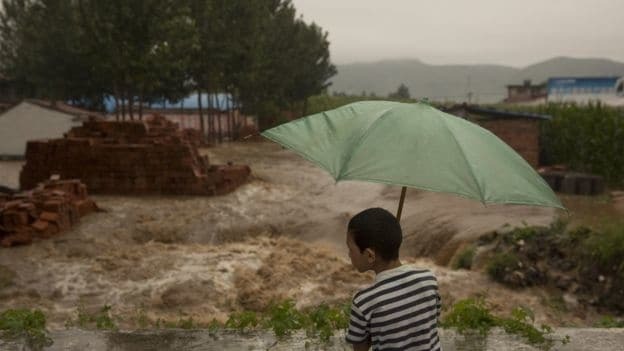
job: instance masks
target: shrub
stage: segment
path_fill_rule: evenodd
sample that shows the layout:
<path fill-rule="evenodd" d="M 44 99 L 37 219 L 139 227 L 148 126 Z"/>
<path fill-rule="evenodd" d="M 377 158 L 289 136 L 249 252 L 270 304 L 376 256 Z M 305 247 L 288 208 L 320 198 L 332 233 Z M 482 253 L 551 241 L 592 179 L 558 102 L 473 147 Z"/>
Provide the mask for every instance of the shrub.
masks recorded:
<path fill-rule="evenodd" d="M 463 249 L 458 255 L 454 261 L 452 265 L 452 269 L 465 269 L 470 270 L 472 266 L 476 250 L 474 246 L 468 246 Z"/>
<path fill-rule="evenodd" d="M 573 169 L 602 175 L 611 184 L 620 185 L 624 183 L 623 175 L 624 171 L 624 113 L 620 109 L 611 108 L 601 104 L 591 104 L 587 106 L 579 106 L 572 104 L 550 104 L 539 108 L 538 112 L 553 116 L 552 120 L 543 123 L 541 132 L 542 162 L 546 164 L 567 164 Z"/>
<path fill-rule="evenodd" d="M 603 270 L 611 272 L 624 272 L 624 225 L 612 225 L 601 232 L 590 235 L 583 241 L 582 249 L 587 263 L 596 265 Z"/>
<path fill-rule="evenodd" d="M 519 267 L 519 259 L 515 254 L 511 253 L 498 253 L 491 258 L 488 263 L 486 270 L 489 276 L 494 280 L 501 283 L 505 283 L 506 281 L 507 274 Z"/>

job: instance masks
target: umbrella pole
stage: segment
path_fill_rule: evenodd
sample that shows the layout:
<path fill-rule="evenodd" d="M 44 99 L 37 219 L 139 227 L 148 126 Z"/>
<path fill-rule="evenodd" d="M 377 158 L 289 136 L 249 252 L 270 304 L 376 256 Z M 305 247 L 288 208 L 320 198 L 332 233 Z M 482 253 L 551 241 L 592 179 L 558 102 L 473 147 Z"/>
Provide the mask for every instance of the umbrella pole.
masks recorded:
<path fill-rule="evenodd" d="M 399 205 L 397 212 L 396 219 L 400 222 L 402 211 L 403 206 L 407 188 L 406 187 L 402 187 L 402 188 Z"/>

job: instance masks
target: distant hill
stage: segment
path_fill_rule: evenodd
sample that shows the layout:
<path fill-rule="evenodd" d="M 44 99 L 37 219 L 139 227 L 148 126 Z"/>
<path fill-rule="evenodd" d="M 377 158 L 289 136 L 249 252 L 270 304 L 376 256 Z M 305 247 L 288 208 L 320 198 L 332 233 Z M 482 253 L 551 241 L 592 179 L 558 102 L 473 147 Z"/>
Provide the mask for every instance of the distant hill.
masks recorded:
<path fill-rule="evenodd" d="M 624 75 L 624 63 L 605 59 L 584 59 L 557 57 L 521 69 L 502 65 L 430 65 L 418 60 L 389 60 L 371 63 L 356 63 L 337 66 L 338 73 L 333 79 L 331 91 L 346 92 L 351 94 L 374 93 L 378 96 L 387 96 L 390 92 L 394 92 L 402 82 L 410 89 L 411 97 L 427 97 L 432 100 L 466 101 L 468 91 L 473 91 L 473 101 L 482 102 L 497 102 L 506 96 L 506 84 L 520 84 L 526 79 L 531 79 L 535 84 L 545 81 L 550 77 L 565 76 Z"/>

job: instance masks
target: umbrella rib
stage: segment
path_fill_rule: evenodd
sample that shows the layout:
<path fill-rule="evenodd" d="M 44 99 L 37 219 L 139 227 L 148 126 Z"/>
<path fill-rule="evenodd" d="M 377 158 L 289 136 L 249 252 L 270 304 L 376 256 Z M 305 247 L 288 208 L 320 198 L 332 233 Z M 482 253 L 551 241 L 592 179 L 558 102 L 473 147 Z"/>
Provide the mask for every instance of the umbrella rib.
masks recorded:
<path fill-rule="evenodd" d="M 444 124 L 451 135 L 463 157 L 464 161 L 465 161 L 468 168 L 476 186 L 479 191 L 479 194 L 481 201 L 484 205 L 487 203 L 484 197 L 483 190 L 479 184 L 472 166 L 468 160 L 464 151 L 453 131 L 449 126 L 444 115 L 442 118 Z"/>
<path fill-rule="evenodd" d="M 349 146 L 349 150 L 345 153 L 347 157 L 344 162 L 342 162 L 341 168 L 336 179 L 338 181 L 343 177 L 343 173 L 342 173 L 344 169 L 348 169 L 348 165 L 351 160 L 353 155 L 353 151 L 357 148 L 370 132 L 373 128 L 383 117 L 387 116 L 389 112 L 391 112 L 392 108 L 388 108 L 390 109 L 385 110 L 382 114 L 371 123 L 363 134 L 359 137 L 357 141 Z"/>

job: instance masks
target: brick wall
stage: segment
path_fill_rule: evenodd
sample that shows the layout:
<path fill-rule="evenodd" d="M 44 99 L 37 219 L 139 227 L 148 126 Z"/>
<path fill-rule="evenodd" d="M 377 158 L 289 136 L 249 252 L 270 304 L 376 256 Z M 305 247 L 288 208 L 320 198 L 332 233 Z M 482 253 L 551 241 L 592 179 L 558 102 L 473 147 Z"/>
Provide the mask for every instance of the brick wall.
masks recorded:
<path fill-rule="evenodd" d="M 517 118 L 519 119 L 495 119 L 478 121 L 477 123 L 497 136 L 511 147 L 526 160 L 529 164 L 535 168 L 539 167 L 539 136 L 540 132 L 539 125 L 539 121 L 535 120 Z"/>

